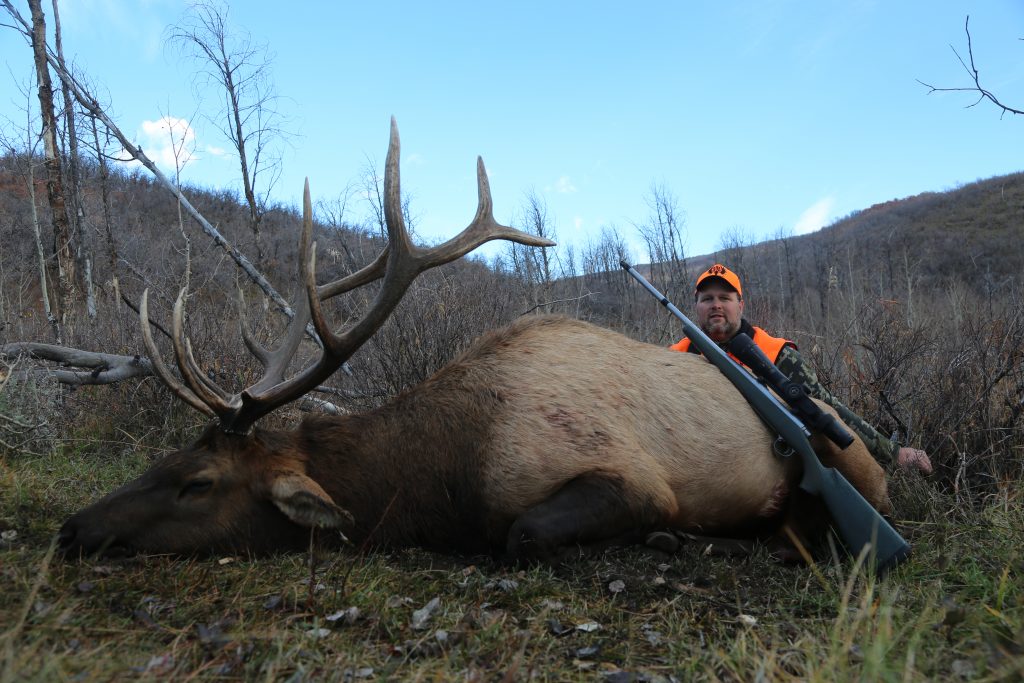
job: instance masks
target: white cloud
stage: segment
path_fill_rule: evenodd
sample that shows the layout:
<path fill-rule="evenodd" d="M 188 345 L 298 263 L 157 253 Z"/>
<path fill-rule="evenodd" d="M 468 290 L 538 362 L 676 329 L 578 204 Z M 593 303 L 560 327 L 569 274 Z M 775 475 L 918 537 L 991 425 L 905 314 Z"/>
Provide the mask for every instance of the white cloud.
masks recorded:
<path fill-rule="evenodd" d="M 144 121 L 137 133 L 135 144 L 142 149 L 143 153 L 167 173 L 172 173 L 201 158 L 196 152 L 197 147 L 195 131 L 186 120 L 170 116 L 166 116 L 155 121 Z M 128 153 L 122 150 L 120 158 L 125 160 L 129 159 Z M 208 147 L 207 151 L 217 155 L 216 148 Z"/>
<path fill-rule="evenodd" d="M 564 175 L 558 178 L 553 185 L 547 185 L 543 188 L 545 192 L 555 192 L 561 194 L 573 193 L 577 191 L 576 187 L 572 182 L 569 177 Z"/>
<path fill-rule="evenodd" d="M 561 176 L 556 182 L 555 187 L 555 191 L 559 193 L 569 193 L 576 192 L 576 187 L 573 185 L 568 176 Z"/>
<path fill-rule="evenodd" d="M 823 227 L 829 222 L 835 202 L 835 198 L 830 195 L 819 200 L 804 211 L 798 219 L 794 228 L 794 234 L 798 235 L 805 234 L 816 231 Z"/>

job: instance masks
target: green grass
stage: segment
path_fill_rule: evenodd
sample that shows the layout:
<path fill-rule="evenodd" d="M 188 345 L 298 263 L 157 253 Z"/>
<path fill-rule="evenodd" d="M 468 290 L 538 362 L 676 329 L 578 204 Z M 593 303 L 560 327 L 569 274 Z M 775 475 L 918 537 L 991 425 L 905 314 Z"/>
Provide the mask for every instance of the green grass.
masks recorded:
<path fill-rule="evenodd" d="M 310 557 L 181 559 L 152 557 L 119 561 L 66 562 L 49 554 L 52 535 L 67 514 L 145 468 L 148 456 L 103 456 L 103 449 L 71 443 L 46 456 L 7 455 L 0 463 L 0 527 L 18 534 L 0 548 L 0 680 L 244 679 L 249 680 L 600 680 L 851 681 L 1020 680 L 1024 674 L 1024 612 L 1021 589 L 1024 566 L 1024 503 L 1010 488 L 977 509 L 966 509 L 933 492 L 921 502 L 921 480 L 896 480 L 897 498 L 912 502 L 921 521 L 897 525 L 916 548 L 910 560 L 881 581 L 865 576 L 851 561 L 824 563 L 814 568 L 781 566 L 760 552 L 749 558 L 711 558 L 690 545 L 671 557 L 638 548 L 616 550 L 565 567 L 516 570 L 479 558 L 455 558 L 414 551 L 359 556 L 344 552 L 320 555 L 311 571 Z M 437 607 L 419 624 L 415 614 L 437 597 Z"/>

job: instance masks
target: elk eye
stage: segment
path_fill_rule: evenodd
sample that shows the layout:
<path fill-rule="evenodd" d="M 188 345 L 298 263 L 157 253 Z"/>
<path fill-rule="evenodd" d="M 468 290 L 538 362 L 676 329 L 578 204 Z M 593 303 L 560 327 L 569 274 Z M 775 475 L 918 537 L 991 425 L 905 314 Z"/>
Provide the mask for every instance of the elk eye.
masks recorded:
<path fill-rule="evenodd" d="M 213 481 L 208 479 L 196 479 L 186 483 L 181 490 L 179 494 L 179 498 L 183 498 L 183 497 L 203 494 L 210 490 L 213 484 Z"/>

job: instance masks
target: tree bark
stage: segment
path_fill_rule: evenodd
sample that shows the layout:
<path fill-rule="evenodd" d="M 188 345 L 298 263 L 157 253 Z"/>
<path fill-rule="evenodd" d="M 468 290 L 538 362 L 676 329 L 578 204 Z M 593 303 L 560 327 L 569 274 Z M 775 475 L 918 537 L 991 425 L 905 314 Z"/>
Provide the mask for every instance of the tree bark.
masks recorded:
<path fill-rule="evenodd" d="M 35 177 L 33 167 L 32 155 L 30 152 L 28 162 L 28 192 L 31 205 L 31 216 L 38 258 L 41 296 L 45 315 L 53 330 L 56 343 L 62 343 L 60 328 L 52 309 L 48 280 L 46 258 L 42 240 L 35 194 Z"/>
<path fill-rule="evenodd" d="M 59 297 L 59 308 L 57 316 L 62 326 L 66 326 L 67 318 L 70 313 L 76 293 L 75 287 L 76 269 L 72 252 L 72 238 L 64 196 L 60 155 L 56 140 L 56 118 L 53 103 L 53 90 L 49 72 L 46 50 L 46 35 L 45 22 L 40 0 L 28 0 L 32 17 L 32 43 L 38 82 L 38 94 L 42 120 L 45 163 L 47 174 L 47 194 L 52 216 L 54 235 L 54 251 L 57 263 L 57 281 Z"/>
<path fill-rule="evenodd" d="M 17 379 L 26 377 L 31 374 L 45 373 L 54 376 L 61 384 L 84 385 L 112 384 L 134 377 L 148 376 L 153 374 L 152 364 L 148 358 L 138 355 L 120 355 L 88 351 L 56 345 L 24 342 L 18 342 L 0 346 L 0 358 L 12 358 L 24 357 L 59 363 L 58 367 L 46 369 L 42 368 L 15 371 L 12 376 Z M 82 368 L 78 370 L 66 369 L 70 368 Z"/>

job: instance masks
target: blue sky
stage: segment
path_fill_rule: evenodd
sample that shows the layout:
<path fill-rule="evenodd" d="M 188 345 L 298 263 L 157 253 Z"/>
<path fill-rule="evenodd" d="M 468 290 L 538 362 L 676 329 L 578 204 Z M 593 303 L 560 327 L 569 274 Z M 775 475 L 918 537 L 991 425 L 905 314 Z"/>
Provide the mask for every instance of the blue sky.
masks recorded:
<path fill-rule="evenodd" d="M 1022 170 L 1024 123 L 960 93 L 930 94 L 916 79 L 951 88 L 969 83 L 950 46 L 966 55 L 964 17 L 970 13 L 975 57 L 985 84 L 1016 106 L 1024 109 L 1024 4 L 1018 0 L 898 2 L 769 0 L 725 2 L 363 2 L 233 2 L 230 23 L 267 43 L 274 54 L 273 77 L 294 133 L 274 199 L 297 206 L 304 176 L 309 176 L 314 198 L 331 199 L 359 180 L 369 160 L 382 167 L 391 115 L 398 120 L 403 144 L 403 188 L 410 196 L 420 238 L 433 242 L 462 230 L 475 209 L 475 157 L 481 154 L 490 174 L 497 219 L 512 222 L 531 190 L 545 201 L 560 243 L 580 247 L 614 225 L 643 254 L 633 225 L 646 220 L 652 183 L 670 190 L 686 217 L 689 254 L 712 252 L 727 229 L 762 238 L 781 230 L 805 233 L 872 204 Z M 63 0 L 61 6 L 66 54 L 99 86 L 113 119 L 155 157 L 163 144 L 151 131 L 165 115 L 190 122 L 198 155 L 183 171 L 185 181 L 210 187 L 239 188 L 236 163 L 216 152 L 227 144 L 204 118 L 192 85 L 196 65 L 165 46 L 165 28 L 179 20 L 187 6 L 177 0 Z M 17 35 L 5 28 L 0 31 L 0 115 L 23 121 L 16 84 L 29 76 L 31 53 Z M 349 204 L 353 220 L 367 213 L 357 198 Z"/>

